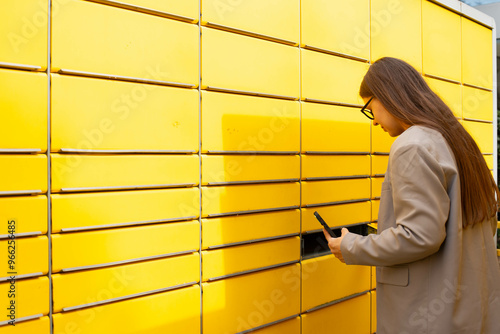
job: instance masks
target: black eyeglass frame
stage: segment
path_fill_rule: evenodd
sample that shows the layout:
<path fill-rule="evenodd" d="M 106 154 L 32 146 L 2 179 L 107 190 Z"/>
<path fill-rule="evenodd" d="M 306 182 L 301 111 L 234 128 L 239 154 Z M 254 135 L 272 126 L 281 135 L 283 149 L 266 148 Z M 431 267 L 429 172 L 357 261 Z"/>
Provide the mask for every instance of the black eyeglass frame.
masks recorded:
<path fill-rule="evenodd" d="M 363 107 L 361 110 L 362 113 L 371 120 L 375 119 L 374 118 L 372 111 L 366 109 L 367 107 L 373 99 L 375 97 L 371 97 L 368 101 Z"/>

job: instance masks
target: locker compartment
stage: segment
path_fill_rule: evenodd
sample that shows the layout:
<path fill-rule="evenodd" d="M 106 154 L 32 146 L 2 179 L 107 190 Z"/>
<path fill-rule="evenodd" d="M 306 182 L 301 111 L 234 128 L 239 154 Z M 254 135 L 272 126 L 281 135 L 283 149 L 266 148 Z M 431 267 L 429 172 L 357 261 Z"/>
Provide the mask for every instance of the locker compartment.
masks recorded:
<path fill-rule="evenodd" d="M 298 234 L 300 229 L 300 210 L 288 210 L 284 211 L 232 216 L 218 218 L 202 219 L 202 248 L 205 249 L 216 246 L 238 243 L 253 240 L 269 238 L 292 234 Z"/>
<path fill-rule="evenodd" d="M 27 333 L 46 334 L 50 334 L 50 318 L 46 316 L 37 319 L 23 322 L 16 321 L 15 326 L 8 325 L 2 326 L 2 334 L 23 334 Z"/>
<path fill-rule="evenodd" d="M 2 8 L 0 15 L 0 21 L 2 24 L 0 27 L 0 36 L 2 36 L 0 43 L 0 62 L 37 66 L 42 70 L 46 69 L 47 65 L 47 46 L 48 0 L 28 0 L 20 1 L 4 2 Z"/>
<path fill-rule="evenodd" d="M 262 242 L 219 249 L 214 250 L 202 251 L 203 273 L 203 281 L 243 272 L 299 260 L 300 256 L 300 237 L 294 237 Z"/>
<path fill-rule="evenodd" d="M 372 291 L 370 292 L 371 296 L 371 333 L 375 333 L 377 328 L 376 306 L 376 291 Z"/>
<path fill-rule="evenodd" d="M 369 65 L 366 63 L 308 50 L 302 49 L 301 52 L 302 61 L 301 65 L 302 71 L 302 91 L 301 98 L 352 104 L 361 104 L 362 101 L 358 94 L 360 85 L 363 78 L 368 69 Z"/>
<path fill-rule="evenodd" d="M 287 320 L 255 331 L 252 331 L 253 334 L 277 334 L 281 333 L 294 334 L 301 334 L 301 317 L 296 317 L 289 320 Z"/>
<path fill-rule="evenodd" d="M 381 194 L 382 187 L 382 183 L 383 183 L 385 178 L 383 177 L 374 177 L 376 178 L 371 178 L 371 199 L 380 198 Z"/>
<path fill-rule="evenodd" d="M 69 329 L 73 330 L 80 329 L 81 333 L 106 334 L 110 333 L 131 334 L 139 333 L 144 334 L 171 333 L 178 333 L 195 334 L 200 332 L 200 287 L 196 285 L 190 287 L 118 302 L 71 312 L 57 313 L 53 315 L 54 327 L 54 333 L 64 333 Z"/>
<path fill-rule="evenodd" d="M 270 184 L 244 185 L 211 187 L 202 187 L 202 213 L 203 217 L 225 214 L 232 214 L 250 211 L 279 209 L 286 208 L 292 208 L 298 206 L 300 202 L 300 187 L 299 183 L 293 182 L 288 183 Z"/>
<path fill-rule="evenodd" d="M 64 6 L 60 6 L 57 15 L 53 14 L 52 27 L 52 72 L 57 72 L 61 69 L 110 75 L 189 84 L 196 86 L 199 80 L 199 30 L 198 26 L 141 13 L 86 1 L 72 0 L 67 0 Z M 93 17 L 93 24 L 88 24 L 88 17 Z"/>
<path fill-rule="evenodd" d="M 8 239 L 0 240 L 0 249 L 4 250 L 5 254 L 5 259 L 2 265 L 2 270 L 0 273 L 0 280 L 6 279 L 12 275 L 38 275 L 47 274 L 49 261 L 48 256 L 49 252 L 48 243 L 48 238 L 44 236 L 37 237 Z"/>
<path fill-rule="evenodd" d="M 93 150 L 145 150 L 198 151 L 199 139 L 199 91 L 153 85 L 52 74 L 51 89 L 52 93 L 51 122 L 52 139 L 51 150 L 56 152 L 62 149 Z"/>
<path fill-rule="evenodd" d="M 302 103 L 302 152 L 358 152 L 362 154 L 370 151 L 370 120 L 363 115 L 360 111 L 361 108 L 354 108 L 311 103 Z"/>
<path fill-rule="evenodd" d="M 397 137 L 392 137 L 379 126 L 371 126 L 371 149 L 372 153 L 389 153 L 393 142 L 394 142 Z"/>
<path fill-rule="evenodd" d="M 47 148 L 47 75 L 40 73 L 32 73 L 24 71 L 19 71 L 0 69 L 0 99 L 2 102 L 2 108 L 5 112 L 0 113 L 0 139 L 1 145 L 0 152 L 4 149 L 37 149 L 44 153 Z"/>
<path fill-rule="evenodd" d="M 228 155 L 224 156 L 202 156 L 202 184 L 217 184 L 231 182 L 250 182 L 261 181 L 284 180 L 298 180 L 300 175 L 300 157 L 295 155 L 282 156 L 260 155 L 262 156 L 252 155 Z"/>
<path fill-rule="evenodd" d="M 194 23 L 198 21 L 199 13 L 199 0 L 185 0 L 181 1 L 171 0 L 164 0 L 160 1 L 154 0 L 125 0 L 119 2 L 126 5 L 130 5 L 132 8 L 136 6 L 151 10 L 170 14 L 181 17 L 186 19 L 186 21 Z M 142 10 L 136 9 L 140 11 Z"/>
<path fill-rule="evenodd" d="M 151 190 L 88 193 L 84 194 L 52 194 L 52 232 L 56 233 L 62 230 L 67 231 L 82 229 L 92 229 L 153 223 L 172 220 L 195 219 L 199 214 L 199 189 L 194 188 L 181 189 Z"/>
<path fill-rule="evenodd" d="M 296 0 L 282 0 L 268 1 L 264 0 L 242 1 L 234 1 L 204 0 L 202 11 L 202 25 L 215 25 L 243 31 L 260 35 L 268 36 L 275 39 L 284 40 L 295 44 L 299 42 L 300 34 L 299 28 L 300 14 L 300 1 Z"/>
<path fill-rule="evenodd" d="M 299 97 L 299 49 L 294 47 L 232 33 L 202 27 L 202 88 L 213 87 L 241 91 L 254 92 L 295 98 Z"/>
<path fill-rule="evenodd" d="M 370 155 L 365 155 L 302 155 L 302 180 L 321 178 L 340 177 L 357 176 L 366 176 L 370 174 Z"/>
<path fill-rule="evenodd" d="M 11 310 L 7 311 L 7 305 L 11 305 L 11 301 L 15 300 L 15 315 L 16 319 L 21 318 L 38 315 L 48 315 L 49 311 L 49 279 L 46 277 L 39 277 L 37 278 L 17 280 L 15 282 L 15 288 L 12 288 L 10 281 L 0 283 L 0 291 L 3 291 L 0 295 L 0 304 L 5 311 L 2 311 L 0 315 L 0 322 L 12 320 L 8 316 Z M 10 327 L 18 327 L 17 322 L 15 326 L 7 325 L 0 328 L 4 329 Z M 39 333 L 37 332 L 23 332 L 26 333 Z"/>
<path fill-rule="evenodd" d="M 302 205 L 320 204 L 354 200 L 367 199 L 370 197 L 370 181 L 369 177 L 364 179 L 338 180 L 326 181 L 302 182 Z"/>
<path fill-rule="evenodd" d="M 378 215 L 380 204 L 380 200 L 371 200 L 372 206 L 372 221 L 378 221 Z"/>
<path fill-rule="evenodd" d="M 462 60 L 463 82 L 468 84 L 489 89 L 493 88 L 492 32 L 492 30 L 463 17 L 461 19 L 462 27 L 461 33 L 462 41 Z"/>
<path fill-rule="evenodd" d="M 170 186 L 190 186 L 198 184 L 199 178 L 199 158 L 195 155 L 104 155 L 95 156 L 87 155 L 68 155 L 52 154 L 52 188 L 53 192 L 77 190 L 92 190 L 122 188 L 126 189 L 141 188 L 158 188 Z"/>
<path fill-rule="evenodd" d="M 461 67 L 461 31 L 460 16 L 440 6 L 429 1 L 422 1 L 422 27 L 423 49 L 423 73 L 460 82 L 462 74 Z"/>
<path fill-rule="evenodd" d="M 492 155 L 483 155 L 484 158 L 486 162 L 489 169 L 492 170 L 493 170 L 494 166 L 494 156 Z"/>
<path fill-rule="evenodd" d="M 341 302 L 318 310 L 313 312 L 302 315 L 302 334 L 325 333 L 335 328 L 335 333 L 347 333 L 351 334 L 366 333 L 370 333 L 370 295 L 367 293 L 360 296 L 350 299 Z M 333 318 L 337 321 L 332 322 Z"/>
<path fill-rule="evenodd" d="M 300 115 L 299 102 L 288 101 L 276 99 L 251 97 L 240 95 L 216 93 L 203 91 L 202 96 L 202 152 L 217 151 L 229 151 L 250 152 L 271 151 L 298 152 L 300 148 Z"/>
<path fill-rule="evenodd" d="M 55 272 L 82 269 L 89 267 L 99 267 L 113 264 L 137 261 L 147 258 L 156 257 L 182 252 L 199 250 L 199 225 L 197 221 L 190 222 L 161 224 L 149 226 L 133 227 L 106 230 L 52 235 L 52 271 Z"/>
<path fill-rule="evenodd" d="M 468 121 L 462 121 L 463 126 L 471 135 L 476 142 L 480 149 L 482 153 L 490 154 L 494 152 L 493 147 L 494 137 L 493 128 L 493 124 L 489 123 L 474 122 Z"/>
<path fill-rule="evenodd" d="M 54 312 L 61 312 L 65 308 L 84 305 L 141 293 L 164 289 L 180 285 L 199 281 L 199 253 L 192 254 L 119 266 L 71 273 L 53 274 L 53 292 Z"/>
<path fill-rule="evenodd" d="M 387 155 L 372 155 L 371 158 L 371 176 L 381 175 L 385 175 L 385 174 L 387 170 L 389 160 L 389 156 Z"/>
<path fill-rule="evenodd" d="M 465 86 L 462 86 L 463 90 L 463 117 L 472 119 L 489 121 L 493 121 L 493 92 L 488 91 Z"/>
<path fill-rule="evenodd" d="M 375 289 L 376 287 L 376 268 L 377 267 L 373 266 L 369 268 L 371 268 L 371 289 Z"/>
<path fill-rule="evenodd" d="M 302 38 L 301 42 L 302 46 L 309 46 L 353 56 L 362 58 L 368 60 L 370 47 L 370 15 L 369 8 L 370 4 L 368 0 L 353 1 L 337 3 L 333 2 L 312 0 L 301 1 L 301 26 Z"/>
<path fill-rule="evenodd" d="M 216 333 L 236 333 L 254 328 L 298 314 L 300 310 L 300 264 L 294 264 L 288 266 L 207 283 L 203 283 L 203 333 L 209 334 Z"/>
<path fill-rule="evenodd" d="M 459 84 L 448 82 L 441 80 L 428 77 L 424 77 L 426 81 L 429 85 L 432 90 L 441 98 L 452 111 L 455 116 L 462 119 L 462 95 L 461 90 L 462 86 Z"/>
<path fill-rule="evenodd" d="M 373 62 L 380 58 L 387 56 L 395 57 L 404 60 L 420 71 L 422 70 L 422 31 L 421 0 L 407 0 L 403 1 L 383 0 L 371 0 L 370 4 L 371 8 L 370 28 L 371 56 L 371 61 Z"/>
<path fill-rule="evenodd" d="M 363 292 L 370 289 L 370 267 L 364 266 L 354 266 L 356 265 L 347 266 L 332 255 L 328 255 L 302 261 L 302 312 L 323 304 L 343 298 L 354 294 Z M 355 312 L 368 315 L 369 312 Z M 321 293 L 318 293 L 318 287 L 321 287 Z"/>
<path fill-rule="evenodd" d="M 2 175 L 4 176 L 0 182 L 0 194 L 19 193 L 45 193 L 47 190 L 47 159 L 46 155 L 0 155 L 0 170 Z"/>
<path fill-rule="evenodd" d="M 322 227 L 314 215 L 314 212 L 317 211 L 329 226 L 333 228 L 335 227 L 360 223 L 364 223 L 370 221 L 371 206 L 369 201 L 363 202 L 328 206 L 324 206 L 316 208 L 302 208 L 302 232 L 320 230 L 322 229 Z"/>
<path fill-rule="evenodd" d="M 47 196 L 39 196 L 19 197 L 15 197 L 0 197 L 0 221 L 6 222 L 10 219 L 15 219 L 16 222 L 15 235 L 27 233 L 34 233 L 47 234 Z M 10 234 L 5 224 L 0 231 L 0 237 L 2 238 L 6 237 Z"/>

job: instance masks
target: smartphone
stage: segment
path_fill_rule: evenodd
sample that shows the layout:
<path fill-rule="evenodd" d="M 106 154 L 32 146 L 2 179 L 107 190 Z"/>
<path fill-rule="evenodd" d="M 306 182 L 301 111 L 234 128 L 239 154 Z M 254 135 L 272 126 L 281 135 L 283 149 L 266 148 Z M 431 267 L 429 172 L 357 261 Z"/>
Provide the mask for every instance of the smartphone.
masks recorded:
<path fill-rule="evenodd" d="M 339 237 L 326 223 L 317 211 L 315 211 L 314 214 L 317 219 L 321 224 L 327 231 L 330 235 L 330 236 L 335 238 L 338 237 Z"/>

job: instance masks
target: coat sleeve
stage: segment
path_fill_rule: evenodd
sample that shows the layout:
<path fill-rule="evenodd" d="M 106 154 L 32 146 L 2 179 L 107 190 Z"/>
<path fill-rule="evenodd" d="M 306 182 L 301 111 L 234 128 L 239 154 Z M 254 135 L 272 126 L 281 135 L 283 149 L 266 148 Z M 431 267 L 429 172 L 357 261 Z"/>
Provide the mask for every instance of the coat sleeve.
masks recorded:
<path fill-rule="evenodd" d="M 446 222 L 449 214 L 450 200 L 447 191 L 445 172 L 436 159 L 427 149 L 418 145 L 407 145 L 399 148 L 394 152 L 390 162 L 390 176 L 392 188 L 394 214 L 397 226 L 383 230 L 380 234 L 364 236 L 348 233 L 344 238 L 341 244 L 341 251 L 346 264 L 354 264 L 380 266 L 390 266 L 412 262 L 426 257 L 438 251 L 446 236 Z"/>

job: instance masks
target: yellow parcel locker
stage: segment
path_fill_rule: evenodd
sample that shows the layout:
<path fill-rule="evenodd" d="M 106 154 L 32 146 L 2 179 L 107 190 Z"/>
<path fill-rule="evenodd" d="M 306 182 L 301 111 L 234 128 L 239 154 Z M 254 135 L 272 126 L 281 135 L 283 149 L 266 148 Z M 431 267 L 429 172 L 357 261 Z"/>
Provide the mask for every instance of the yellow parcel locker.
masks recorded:
<path fill-rule="evenodd" d="M 52 133 L 51 148 L 53 152 L 63 149 L 84 150 L 130 150 L 143 151 L 156 150 L 197 152 L 199 143 L 199 92 L 194 90 L 153 85 L 52 74 L 51 89 L 51 129 Z"/>
<path fill-rule="evenodd" d="M 426 82 L 428 83 L 430 87 L 444 102 L 452 111 L 455 116 L 462 119 L 462 85 L 445 81 L 429 77 L 425 77 Z"/>
<path fill-rule="evenodd" d="M 246 36 L 203 27 L 202 32 L 202 88 L 220 88 L 239 91 L 255 92 L 294 99 L 299 97 L 299 49 L 294 47 Z"/>
<path fill-rule="evenodd" d="M 5 279 L 13 275 L 19 276 L 26 275 L 44 275 L 48 273 L 49 261 L 49 251 L 48 238 L 45 236 L 41 236 L 37 237 L 8 239 L 0 241 L 0 249 L 4 250 L 5 254 L 5 261 L 3 261 L 2 270 L 0 273 L 0 280 Z"/>
<path fill-rule="evenodd" d="M 238 333 L 299 314 L 300 310 L 300 293 L 297 285 L 299 277 L 296 272 L 300 270 L 300 264 L 291 265 L 212 282 L 202 284 L 203 290 L 203 333 L 207 334 L 220 333 Z"/>
<path fill-rule="evenodd" d="M 474 88 L 466 86 L 462 86 L 463 88 L 463 118 L 476 120 L 493 121 L 493 100 L 494 96 L 493 92 L 481 89 Z"/>
<path fill-rule="evenodd" d="M 332 203 L 355 200 L 365 200 L 370 198 L 370 178 L 362 178 L 360 179 L 336 180 L 302 182 L 302 205 L 323 204 Z"/>
<path fill-rule="evenodd" d="M 299 26 L 300 16 L 300 0 L 278 0 L 270 1 L 264 0 L 242 1 L 234 1 L 204 0 L 202 10 L 202 25 L 216 26 L 226 29 L 233 29 L 247 33 L 252 33 L 264 38 L 269 38 L 285 42 L 291 44 L 298 44 L 300 36 Z"/>
<path fill-rule="evenodd" d="M 78 71 L 161 81 L 183 83 L 195 86 L 199 83 L 199 30 L 198 26 L 132 11 L 86 1 L 68 0 L 52 18 L 52 73 L 61 70 Z M 92 24 L 88 25 L 88 17 L 92 17 Z"/>
<path fill-rule="evenodd" d="M 388 167 L 389 157 L 388 155 L 372 155 L 371 158 L 371 176 L 380 176 L 385 175 L 386 172 Z"/>
<path fill-rule="evenodd" d="M 370 173 L 370 155 L 301 155 L 302 163 L 302 179 L 305 180 L 326 178 L 354 176 L 368 176 Z"/>
<path fill-rule="evenodd" d="M 52 272 L 76 270 L 108 266 L 116 264 L 169 256 L 179 253 L 196 251 L 199 247 L 199 225 L 197 221 L 161 224 L 147 226 L 133 227 L 74 233 L 52 234 Z"/>
<path fill-rule="evenodd" d="M 489 169 L 492 170 L 494 169 L 494 156 L 492 155 L 483 155 L 484 158 L 486 162 Z"/>
<path fill-rule="evenodd" d="M 380 200 L 373 200 L 371 201 L 372 205 L 372 221 L 378 221 L 378 213 L 380 204 Z"/>
<path fill-rule="evenodd" d="M 370 36 L 371 48 L 371 61 L 373 62 L 382 57 L 389 56 L 405 60 L 419 71 L 422 71 L 422 37 L 421 0 L 407 0 L 403 1 L 385 0 L 371 0 Z"/>
<path fill-rule="evenodd" d="M 0 171 L 3 176 L 0 182 L 0 194 L 13 194 L 34 193 L 45 193 L 47 190 L 47 159 L 46 155 L 0 155 Z"/>
<path fill-rule="evenodd" d="M 181 1 L 175 0 L 164 0 L 160 1 L 156 0 L 123 0 L 118 3 L 112 5 L 120 6 L 124 5 L 124 8 L 129 8 L 140 11 L 148 10 L 152 10 L 153 14 L 157 14 L 161 16 L 170 16 L 165 14 L 170 14 L 174 16 L 174 18 L 182 19 L 184 21 L 195 23 L 198 21 L 199 13 L 199 0 L 185 0 Z"/>
<path fill-rule="evenodd" d="M 385 178 L 383 177 L 374 177 L 376 178 L 371 178 L 371 198 L 373 199 L 380 198 L 382 189 L 382 183 L 383 183 Z"/>
<path fill-rule="evenodd" d="M 298 153 L 300 149 L 300 107 L 298 102 L 267 98 L 260 98 L 241 95 L 217 93 L 202 91 L 202 152 L 236 151 L 241 152 L 294 152 Z"/>
<path fill-rule="evenodd" d="M 464 83 L 489 89 L 493 89 L 493 70 L 492 49 L 493 45 L 492 38 L 492 30 L 466 18 L 462 17 L 462 60 L 463 82 Z"/>
<path fill-rule="evenodd" d="M 278 323 L 252 332 L 252 334 L 278 334 L 282 333 L 291 334 L 301 334 L 301 317 L 296 317 L 289 320 L 283 321 Z"/>
<path fill-rule="evenodd" d="M 23 279 L 17 279 L 15 282 L 15 286 L 13 289 L 10 281 L 0 283 L 0 291 L 3 291 L 0 295 L 0 304 L 3 310 L 0 314 L 0 322 L 8 321 L 12 320 L 7 316 L 11 314 L 11 310 L 7 311 L 8 305 L 11 305 L 11 301 L 14 300 L 15 314 L 16 319 L 21 318 L 40 315 L 40 316 L 49 314 L 50 301 L 49 298 L 49 279 L 46 277 L 37 277 L 39 278 Z M 9 327 L 15 327 L 10 325 L 5 325 L 2 329 Z M 22 333 L 39 333 L 37 332 L 19 332 Z M 14 325 L 17 327 L 18 323 Z"/>
<path fill-rule="evenodd" d="M 19 71 L 0 69 L 0 96 L 1 106 L 4 112 L 0 113 L 0 141 L 1 143 L 0 152 L 4 149 L 29 149 L 35 151 L 45 152 L 47 148 L 47 124 L 48 120 L 47 107 L 47 75 L 39 73 L 32 73 L 24 71 Z"/>
<path fill-rule="evenodd" d="M 353 104 L 360 104 L 362 101 L 358 94 L 360 85 L 363 78 L 368 69 L 369 65 L 366 63 L 309 50 L 302 49 L 301 54 L 302 60 L 301 65 L 302 73 L 301 82 L 302 86 L 301 97 L 304 100 L 317 100 Z"/>
<path fill-rule="evenodd" d="M 2 334 L 28 334 L 32 333 L 41 334 L 50 334 L 50 319 L 47 315 L 34 320 L 19 322 L 16 321 L 15 326 L 5 325 L 2 329 Z"/>
<path fill-rule="evenodd" d="M 311 231 L 317 231 L 323 229 L 313 214 L 317 210 L 330 227 L 335 227 L 354 224 L 369 222 L 371 211 L 370 201 L 353 203 L 329 206 L 325 206 L 308 208 L 302 208 L 302 232 Z"/>
<path fill-rule="evenodd" d="M 196 285 L 190 287 L 127 300 L 72 312 L 57 313 L 53 315 L 54 327 L 54 333 L 66 333 L 67 328 L 80 329 L 81 333 L 104 334 L 116 333 L 125 334 L 140 334 L 177 333 L 196 334 L 200 333 L 200 287 Z"/>
<path fill-rule="evenodd" d="M 25 65 L 38 66 L 42 70 L 47 68 L 48 13 L 48 0 L 27 0 L 23 1 L 4 1 L 2 4 L 2 10 L 0 14 L 0 37 L 0 63 L 11 63 Z"/>
<path fill-rule="evenodd" d="M 223 245 L 229 245 L 252 240 L 265 239 L 269 239 L 273 237 L 298 234 L 300 227 L 300 211 L 296 209 L 283 211 L 232 216 L 217 218 L 202 219 L 202 249 L 208 249 Z"/>
<path fill-rule="evenodd" d="M 112 192 L 98 192 L 78 194 L 52 194 L 52 232 L 56 233 L 61 231 L 65 232 L 77 230 L 93 229 L 163 222 L 177 220 L 196 219 L 199 214 L 199 188 L 182 188 L 180 189 L 144 190 Z"/>
<path fill-rule="evenodd" d="M 460 83 L 462 74 L 461 69 L 461 31 L 460 16 L 453 12 L 429 1 L 423 0 L 422 6 L 423 70 L 424 73 L 455 81 Z"/>
<path fill-rule="evenodd" d="M 199 158 L 195 155 L 101 155 L 94 156 L 90 155 L 69 155 L 51 154 L 52 166 L 52 191 L 57 192 L 62 191 L 128 188 L 159 188 L 171 186 L 191 186 L 199 183 Z"/>
<path fill-rule="evenodd" d="M 489 123 L 476 122 L 468 121 L 461 121 L 465 129 L 466 129 L 476 142 L 480 149 L 483 154 L 492 154 L 494 150 L 493 149 L 494 137 L 493 128 L 493 124 Z"/>
<path fill-rule="evenodd" d="M 367 154 L 370 150 L 370 122 L 357 108 L 311 103 L 302 103 L 302 152 L 308 153 L 315 152 L 327 152 L 350 153 L 355 152 L 361 154 Z"/>
<path fill-rule="evenodd" d="M 312 47 L 358 57 L 369 61 L 370 41 L 370 0 L 360 0 L 341 2 L 334 2 L 319 0 L 302 0 L 301 5 L 301 32 L 302 37 L 301 42 L 302 46 Z"/>
<path fill-rule="evenodd" d="M 179 286 L 199 282 L 199 253 L 193 253 L 187 255 L 165 258 L 106 268 L 68 273 L 56 274 L 52 275 L 54 312 L 68 311 L 76 307 L 105 301 L 109 302 L 114 299 L 133 296 L 141 293 L 154 292 L 173 288 Z"/>
<path fill-rule="evenodd" d="M 393 142 L 395 141 L 396 137 L 392 137 L 379 126 L 375 126 L 371 125 L 371 152 L 376 154 L 380 153 L 387 154 L 389 153 Z"/>
<path fill-rule="evenodd" d="M 21 197 L 16 196 L 14 197 L 0 197 L 0 222 L 6 222 L 12 219 L 15 221 L 15 229 L 14 234 L 17 236 L 25 234 L 46 234 L 48 228 L 47 225 L 48 220 L 47 209 L 47 196 L 37 196 Z M 0 230 L 0 238 L 5 237 L 10 234 L 7 224 L 4 224 Z"/>
<path fill-rule="evenodd" d="M 317 306 L 355 294 L 370 290 L 370 267 L 366 266 L 347 266 L 331 255 L 328 255 L 302 261 L 302 313 Z M 321 287 L 321 293 L 318 293 L 318 287 Z M 369 316 L 368 312 L 364 313 Z"/>
<path fill-rule="evenodd" d="M 274 266 L 295 261 L 299 262 L 300 254 L 300 238 L 297 236 L 289 238 L 267 241 L 218 249 L 202 251 L 202 259 L 203 265 L 202 269 L 203 275 L 203 281 L 211 280 L 246 272 L 266 267 Z"/>
<path fill-rule="evenodd" d="M 202 216 L 206 217 L 260 211 L 269 211 L 273 210 L 298 207 L 300 202 L 300 184 L 296 182 L 290 182 L 286 183 L 245 185 L 220 186 L 212 187 L 202 187 Z"/>

